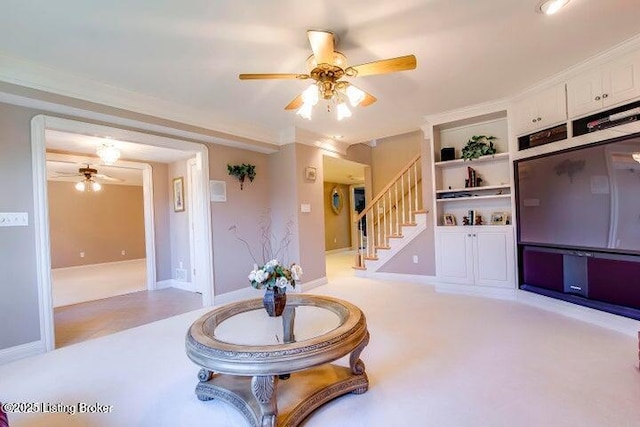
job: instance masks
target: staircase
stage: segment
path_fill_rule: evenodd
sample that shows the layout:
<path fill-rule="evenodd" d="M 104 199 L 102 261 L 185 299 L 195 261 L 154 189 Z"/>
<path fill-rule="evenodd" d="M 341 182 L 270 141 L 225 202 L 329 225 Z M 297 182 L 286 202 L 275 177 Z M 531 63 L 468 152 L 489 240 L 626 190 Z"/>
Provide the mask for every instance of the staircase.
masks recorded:
<path fill-rule="evenodd" d="M 426 229 L 426 215 L 428 211 L 423 208 L 422 191 L 421 155 L 418 155 L 409 162 L 385 187 L 356 218 L 358 234 L 358 242 L 355 269 L 360 270 L 377 271 L 392 258 L 416 236 Z"/>

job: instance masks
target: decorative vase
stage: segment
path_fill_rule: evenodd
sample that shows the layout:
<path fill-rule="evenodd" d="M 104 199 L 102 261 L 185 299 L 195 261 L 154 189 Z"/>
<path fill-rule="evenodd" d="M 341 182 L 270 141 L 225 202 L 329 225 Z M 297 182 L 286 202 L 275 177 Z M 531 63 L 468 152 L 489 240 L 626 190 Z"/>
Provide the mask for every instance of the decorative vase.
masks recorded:
<path fill-rule="evenodd" d="M 286 303 L 286 290 L 278 287 L 274 287 L 276 288 L 266 290 L 265 294 L 263 298 L 263 304 L 267 312 L 270 317 L 276 317 L 281 316 L 284 310 Z"/>

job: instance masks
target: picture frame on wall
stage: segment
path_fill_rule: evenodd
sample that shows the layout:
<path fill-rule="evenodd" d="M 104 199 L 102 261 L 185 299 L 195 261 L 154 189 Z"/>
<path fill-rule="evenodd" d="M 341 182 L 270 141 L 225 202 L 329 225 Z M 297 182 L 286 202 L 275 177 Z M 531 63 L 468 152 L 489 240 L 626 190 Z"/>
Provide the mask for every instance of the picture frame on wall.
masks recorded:
<path fill-rule="evenodd" d="M 454 214 L 446 213 L 443 216 L 443 225 L 448 226 L 455 226 L 456 224 L 456 218 Z"/>
<path fill-rule="evenodd" d="M 180 212 L 185 211 L 184 186 L 184 181 L 183 177 L 178 177 L 173 179 L 173 204 L 174 212 Z"/>
<path fill-rule="evenodd" d="M 504 212 L 493 212 L 491 215 L 491 225 L 506 225 L 508 220 L 508 213 Z"/>
<path fill-rule="evenodd" d="M 317 172 L 315 167 L 306 167 L 305 170 L 305 178 L 310 181 L 314 181 L 316 180 Z"/>

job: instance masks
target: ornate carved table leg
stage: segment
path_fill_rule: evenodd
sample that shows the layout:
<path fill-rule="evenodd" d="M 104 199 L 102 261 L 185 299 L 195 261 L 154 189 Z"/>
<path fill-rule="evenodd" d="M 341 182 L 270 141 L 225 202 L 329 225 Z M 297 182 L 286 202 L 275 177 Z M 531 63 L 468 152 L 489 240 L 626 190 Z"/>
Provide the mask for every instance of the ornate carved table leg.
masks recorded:
<path fill-rule="evenodd" d="M 209 393 L 209 389 L 201 386 L 202 383 L 205 383 L 210 380 L 213 376 L 213 372 L 203 368 L 198 373 L 198 377 L 199 383 L 196 387 L 196 395 L 199 400 L 204 401 L 209 401 L 215 398 Z"/>
<path fill-rule="evenodd" d="M 370 336 L 367 330 L 367 333 L 365 337 L 362 341 L 353 351 L 350 355 L 350 366 L 351 370 L 354 375 L 363 375 L 365 372 L 365 366 L 364 362 L 360 359 L 360 355 L 369 342 Z M 366 385 L 355 390 L 351 393 L 357 394 L 361 394 L 365 393 L 368 389 L 368 380 Z"/>
<path fill-rule="evenodd" d="M 259 404 L 261 412 L 261 427 L 275 427 L 278 412 L 276 400 L 277 376 L 254 376 L 251 381 L 251 388 L 254 396 Z"/>

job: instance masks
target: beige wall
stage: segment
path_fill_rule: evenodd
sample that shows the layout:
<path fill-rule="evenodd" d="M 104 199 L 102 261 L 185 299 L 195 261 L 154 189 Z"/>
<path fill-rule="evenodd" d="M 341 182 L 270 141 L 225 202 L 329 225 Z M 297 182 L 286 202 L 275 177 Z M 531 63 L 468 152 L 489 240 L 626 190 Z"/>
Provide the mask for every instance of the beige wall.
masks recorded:
<path fill-rule="evenodd" d="M 351 244 L 350 209 L 350 190 L 349 185 L 325 182 L 323 194 L 325 227 L 325 250 L 327 251 L 345 248 L 350 248 Z M 338 187 L 344 196 L 343 207 L 340 213 L 336 214 L 332 209 L 331 198 L 334 187 Z"/>
<path fill-rule="evenodd" d="M 154 232 L 155 246 L 156 270 L 156 281 L 161 281 L 171 279 L 171 244 L 170 221 L 169 215 L 171 207 L 171 203 L 169 195 L 168 165 L 161 163 L 150 163 L 152 169 L 154 209 L 153 207 L 155 228 Z"/>
<path fill-rule="evenodd" d="M 227 202 L 211 202 L 214 279 L 216 295 L 250 287 L 247 277 L 253 266 L 254 262 L 245 245 L 236 238 L 229 228 L 236 225 L 239 236 L 247 240 L 253 253 L 260 259 L 262 246 L 259 236 L 259 224 L 269 213 L 270 168 L 268 155 L 235 148 L 209 144 L 210 179 L 226 181 Z M 256 177 L 253 182 L 245 181 L 243 190 L 241 190 L 239 181 L 227 173 L 227 164 L 234 164 L 247 163 L 256 165 Z"/>
<path fill-rule="evenodd" d="M 33 193 L 31 160 L 30 121 L 39 111 L 0 103 L 0 212 L 26 212 L 29 217 L 29 225 L 25 227 L 0 227 L 0 325 L 0 350 L 40 340 L 40 332 L 37 279 L 37 268 L 35 256 L 35 228 L 33 224 Z"/>
<path fill-rule="evenodd" d="M 48 188 L 51 255 L 52 268 L 59 268 L 145 258 L 144 204 L 142 187 L 104 184 L 100 192 L 79 192 L 74 187 L 75 183 L 48 181 Z"/>
<path fill-rule="evenodd" d="M 300 258 L 300 263 L 305 273 L 303 282 L 309 282 L 326 277 L 326 268 L 324 240 L 325 232 L 324 228 L 323 189 L 323 160 L 322 151 L 318 148 L 300 144 L 295 144 L 296 158 L 295 156 L 296 170 L 297 200 Z M 305 167 L 314 167 L 318 172 L 316 181 L 305 180 Z M 311 212 L 306 213 L 300 212 L 300 204 L 311 204 Z"/>
<path fill-rule="evenodd" d="M 168 165 L 168 193 L 169 204 L 168 208 L 171 245 L 171 277 L 178 280 L 177 269 L 182 269 L 186 270 L 186 282 L 191 282 L 191 262 L 190 258 L 191 252 L 189 225 L 189 186 L 187 170 L 187 160 L 182 160 Z M 183 177 L 185 211 L 181 211 L 175 212 L 173 208 L 173 179 Z"/>
<path fill-rule="evenodd" d="M 373 196 L 377 195 L 411 159 L 421 153 L 421 146 L 423 139 L 423 131 L 414 132 L 377 140 L 377 144 L 372 150 L 372 159 L 371 163 L 372 183 Z"/>

